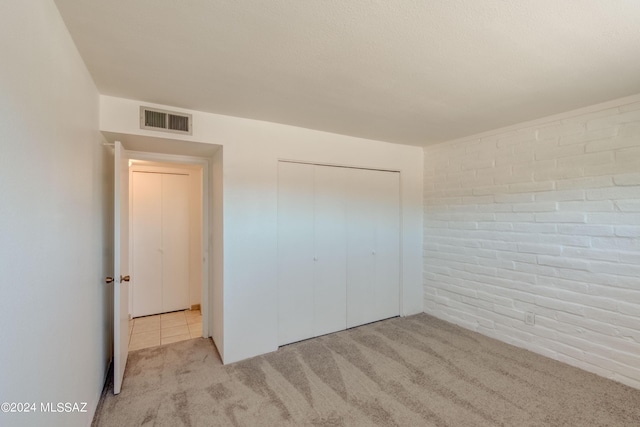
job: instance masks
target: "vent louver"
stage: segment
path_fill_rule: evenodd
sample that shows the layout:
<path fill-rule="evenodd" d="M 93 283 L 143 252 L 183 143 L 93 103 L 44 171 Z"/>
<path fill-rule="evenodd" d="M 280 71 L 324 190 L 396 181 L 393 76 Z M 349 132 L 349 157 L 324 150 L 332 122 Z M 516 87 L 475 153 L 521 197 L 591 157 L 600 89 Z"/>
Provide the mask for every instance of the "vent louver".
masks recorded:
<path fill-rule="evenodd" d="M 150 108 L 141 106 L 140 109 L 140 125 L 142 129 L 155 130 L 176 133 L 187 134 L 192 135 L 192 117 L 190 114 L 186 114 Z"/>
<path fill-rule="evenodd" d="M 168 114 L 169 124 L 168 128 L 172 130 L 182 131 L 185 132 L 189 132 L 189 117 L 181 116 L 172 114 Z"/>

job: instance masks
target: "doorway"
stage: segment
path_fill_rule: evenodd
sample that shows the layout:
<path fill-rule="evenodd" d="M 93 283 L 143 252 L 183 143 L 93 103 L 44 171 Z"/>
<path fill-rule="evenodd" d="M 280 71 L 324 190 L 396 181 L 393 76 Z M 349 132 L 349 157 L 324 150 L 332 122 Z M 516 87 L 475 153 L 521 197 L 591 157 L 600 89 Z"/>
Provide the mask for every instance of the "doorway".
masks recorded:
<path fill-rule="evenodd" d="M 129 185 L 130 249 L 132 286 L 130 286 L 129 311 L 132 317 L 128 349 L 134 350 L 202 337 L 202 318 L 201 314 L 202 294 L 202 207 L 203 203 L 202 184 L 202 165 L 193 164 L 156 162 L 131 158 L 129 164 Z"/>
<path fill-rule="evenodd" d="M 202 279 L 201 286 L 201 337 L 206 338 L 212 337 L 216 347 L 223 345 L 223 331 L 222 327 L 223 311 L 222 295 L 223 281 L 223 175 L 222 171 L 223 159 L 223 146 L 214 144 L 103 131 L 107 144 L 114 147 L 114 168 L 112 177 L 114 194 L 113 215 L 112 219 L 114 240 L 113 249 L 114 278 L 106 277 L 107 283 L 114 283 L 113 289 L 114 295 L 111 321 L 113 341 L 114 393 L 120 393 L 125 370 L 132 324 L 129 307 L 129 282 L 136 279 L 129 275 L 129 175 L 129 161 L 145 161 L 170 164 L 199 165 L 202 169 L 202 229 L 201 238 L 202 248 L 199 273 Z"/>
<path fill-rule="evenodd" d="M 134 151 L 137 145 L 129 142 L 124 146 L 127 150 L 129 183 L 127 192 L 129 201 L 128 206 L 129 218 L 132 218 L 132 189 L 133 183 L 131 178 L 134 173 L 142 171 L 157 173 L 188 173 L 193 182 L 190 189 L 193 193 L 191 199 L 197 205 L 190 210 L 199 210 L 198 214 L 191 220 L 194 226 L 189 228 L 190 240 L 190 250 L 196 255 L 189 257 L 189 268 L 191 279 L 189 283 L 189 303 L 185 309 L 192 309 L 192 301 L 194 310 L 200 309 L 202 320 L 202 337 L 209 337 L 210 333 L 209 314 L 208 316 L 210 279 L 209 246 L 210 242 L 207 238 L 211 228 L 210 207 L 211 192 L 210 178 L 210 160 L 198 157 L 142 151 Z M 133 288 L 136 282 L 135 272 L 131 276 L 132 286 L 129 287 L 129 318 L 133 319 L 137 314 L 134 310 L 134 293 Z M 133 261 L 133 251 L 134 237 L 130 231 L 128 239 L 130 264 Z M 129 221 L 129 231 L 133 227 Z M 132 321 L 128 327 L 132 328 Z"/>
<path fill-rule="evenodd" d="M 202 277 L 200 273 L 202 260 L 202 206 L 203 202 L 202 187 L 202 169 L 201 165 L 159 163 L 132 159 L 130 163 L 130 201 L 129 205 L 130 243 L 132 264 L 130 271 L 135 280 L 130 296 L 130 312 L 133 318 L 187 309 L 200 309 L 202 293 Z"/>

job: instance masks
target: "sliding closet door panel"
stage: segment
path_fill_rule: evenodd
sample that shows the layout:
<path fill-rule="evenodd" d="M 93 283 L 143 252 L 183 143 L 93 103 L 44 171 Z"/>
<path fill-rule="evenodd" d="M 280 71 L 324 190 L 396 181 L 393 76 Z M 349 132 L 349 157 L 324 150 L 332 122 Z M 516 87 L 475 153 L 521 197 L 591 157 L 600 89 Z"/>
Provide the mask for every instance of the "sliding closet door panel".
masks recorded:
<path fill-rule="evenodd" d="M 347 201 L 345 185 L 347 178 L 348 169 L 336 167 L 315 166 L 315 197 L 314 204 L 315 222 L 314 305 L 315 319 L 314 336 L 317 336 L 346 329 L 346 269 L 347 264 L 346 241 L 346 205 Z"/>
<path fill-rule="evenodd" d="M 392 172 L 280 162 L 279 166 L 278 221 L 279 345 L 285 344 L 399 315 L 400 268 L 400 214 L 399 173 Z"/>
<path fill-rule="evenodd" d="M 163 296 L 162 311 L 166 312 L 189 308 L 189 182 L 189 175 L 162 174 L 162 215 L 163 281 Z"/>
<path fill-rule="evenodd" d="M 374 284 L 376 299 L 374 307 L 376 319 L 383 319 L 399 315 L 400 287 L 400 200 L 399 172 L 380 172 L 374 175 L 372 182 L 377 191 L 377 205 L 375 210 L 376 220 L 376 249 L 375 280 Z"/>
<path fill-rule="evenodd" d="M 133 312 L 134 317 L 158 313 L 162 311 L 162 240 L 160 232 L 162 223 L 161 212 L 162 208 L 161 199 L 161 175 L 151 173 L 133 172 L 132 177 L 132 238 L 133 262 L 134 270 L 132 274 Z"/>
<path fill-rule="evenodd" d="M 314 166 L 292 163 L 280 162 L 278 168 L 278 302 L 279 346 L 311 337 L 314 333 L 314 290 L 313 286 L 314 254 Z"/>
<path fill-rule="evenodd" d="M 376 188 L 372 184 L 372 177 L 378 172 L 369 170 L 353 169 L 348 170 L 347 237 L 347 327 L 353 327 L 377 320 L 373 308 L 376 304 L 377 299 L 374 291 L 375 275 L 375 245 L 376 219 L 375 212 L 377 196 Z"/>

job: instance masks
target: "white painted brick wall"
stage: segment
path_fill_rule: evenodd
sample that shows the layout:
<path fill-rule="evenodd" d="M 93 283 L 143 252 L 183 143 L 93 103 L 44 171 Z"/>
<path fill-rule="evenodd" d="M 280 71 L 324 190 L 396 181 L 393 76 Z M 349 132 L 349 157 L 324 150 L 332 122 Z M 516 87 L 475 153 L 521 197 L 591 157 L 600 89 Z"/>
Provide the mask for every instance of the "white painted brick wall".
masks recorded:
<path fill-rule="evenodd" d="M 640 389 L 640 98 L 633 97 L 478 136 L 427 147 L 425 151 L 425 199 L 424 264 L 425 312 L 493 337 L 630 385 Z M 525 325 L 525 312 L 535 312 L 535 325 Z"/>

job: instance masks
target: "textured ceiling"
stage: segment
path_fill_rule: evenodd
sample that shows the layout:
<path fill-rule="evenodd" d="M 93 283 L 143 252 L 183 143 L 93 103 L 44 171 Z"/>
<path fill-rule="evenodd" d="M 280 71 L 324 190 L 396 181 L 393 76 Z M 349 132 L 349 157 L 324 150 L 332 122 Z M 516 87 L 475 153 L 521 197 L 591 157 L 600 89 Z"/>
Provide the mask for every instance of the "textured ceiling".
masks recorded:
<path fill-rule="evenodd" d="M 101 93 L 208 112 L 262 120 L 399 143 L 425 145 L 464 136 L 629 95 L 640 93 L 640 0 L 563 0 L 366 0 L 55 0 L 65 21 Z"/>

